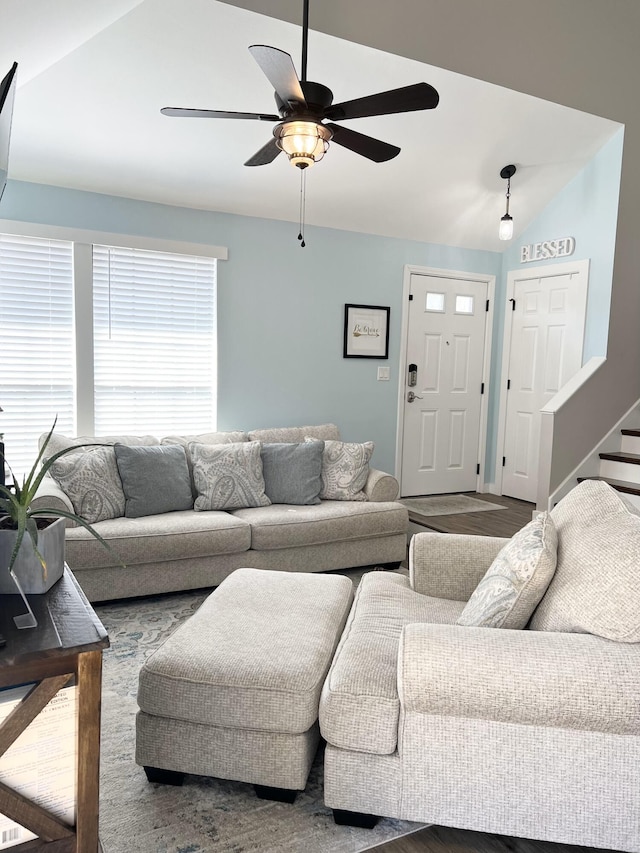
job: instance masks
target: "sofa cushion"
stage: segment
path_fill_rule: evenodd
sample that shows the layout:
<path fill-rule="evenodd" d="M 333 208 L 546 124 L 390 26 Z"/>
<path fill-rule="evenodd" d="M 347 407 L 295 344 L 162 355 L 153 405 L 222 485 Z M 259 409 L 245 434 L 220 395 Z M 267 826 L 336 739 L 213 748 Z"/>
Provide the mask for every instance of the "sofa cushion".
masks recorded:
<path fill-rule="evenodd" d="M 413 591 L 406 576 L 381 572 L 370 572 L 364 576 L 358 588 L 351 612 L 322 691 L 320 706 L 320 724 L 322 736 L 333 746 L 349 750 L 379 754 L 391 754 L 396 750 L 400 706 L 397 687 L 397 667 L 400 638 L 405 625 L 418 622 L 454 624 L 465 603 L 425 596 Z"/>
<path fill-rule="evenodd" d="M 52 435 L 46 450 L 45 459 L 49 458 L 61 450 L 73 447 L 79 447 L 82 445 L 108 445 L 112 446 L 116 443 L 132 446 L 141 445 L 156 445 L 160 442 L 155 436 L 149 435 L 144 435 L 140 436 L 134 435 L 92 436 L 69 437 L 55 431 Z M 39 447 L 42 447 L 44 441 L 48 433 L 43 433 L 39 439 Z"/>
<path fill-rule="evenodd" d="M 114 447 L 102 446 L 69 453 L 61 457 L 51 465 L 49 472 L 72 502 L 75 513 L 90 524 L 103 520 L 117 518 L 123 516 L 125 511 L 125 498 L 116 462 Z"/>
<path fill-rule="evenodd" d="M 257 440 L 263 442 L 300 442 L 305 440 L 306 435 L 318 440 L 339 440 L 340 437 L 338 427 L 334 424 L 321 424 L 323 425 L 296 427 L 273 428 L 253 430 L 249 432 L 249 440 Z"/>
<path fill-rule="evenodd" d="M 339 441 L 326 440 L 323 456 L 322 485 L 321 498 L 327 500 L 360 500 L 364 501 L 368 498 L 363 490 L 369 476 L 369 464 L 374 448 L 373 442 L 357 443 L 347 443 Z M 305 440 L 313 440 L 308 435 Z"/>
<path fill-rule="evenodd" d="M 119 473 L 125 498 L 125 517 L 132 518 L 188 509 L 192 508 L 193 502 L 190 477 L 184 448 L 180 445 L 128 446 L 116 443 L 114 449 Z"/>
<path fill-rule="evenodd" d="M 203 558 L 225 554 L 236 554 L 250 549 L 251 534 L 250 525 L 226 512 L 195 513 L 192 509 L 135 518 L 121 518 L 102 521 L 94 525 L 95 529 L 109 544 L 117 556 L 126 566 L 122 572 L 133 571 L 136 565 L 157 562 L 176 562 L 176 572 L 182 559 Z M 114 554 L 108 551 L 83 528 L 77 527 L 66 531 L 66 553 L 70 567 L 95 568 L 114 565 L 115 559 Z"/>
<path fill-rule="evenodd" d="M 557 539 L 555 526 L 548 512 L 540 514 L 514 535 L 498 554 L 471 596 L 456 624 L 467 626 L 515 629 L 524 629 L 551 581 L 556 565 Z"/>
<path fill-rule="evenodd" d="M 214 432 L 185 435 L 174 435 L 166 436 L 161 439 L 161 444 L 182 444 L 187 450 L 189 442 L 194 442 L 206 444 L 223 444 L 243 442 L 248 441 L 248 434 L 242 431 L 224 431 L 222 432 Z"/>
<path fill-rule="evenodd" d="M 322 465 L 324 441 L 317 441 L 290 443 L 263 443 L 261 450 L 266 495 L 273 504 L 306 505 L 315 505 L 320 503 L 320 493 L 322 486 Z"/>
<path fill-rule="evenodd" d="M 217 510 L 232 510 L 238 508 L 264 506 L 271 504 L 264 491 L 264 482 L 261 457 L 261 443 L 256 441 L 218 445 L 209 445 L 191 442 L 189 448 L 193 464 L 194 481 L 198 494 L 193 508 L 198 511 Z"/>
<path fill-rule="evenodd" d="M 640 641 L 640 511 L 604 481 L 586 480 L 570 491 L 550 513 L 558 533 L 558 560 L 555 575 L 529 626 L 536 630 L 591 633 L 611 640 L 634 643 Z"/>
<path fill-rule="evenodd" d="M 403 506 L 394 502 L 363 503 L 322 501 L 319 505 L 294 507 L 283 505 L 273 505 L 262 508 L 236 510 L 233 514 L 252 525 L 252 550 L 272 550 L 352 540 L 365 540 L 407 532 L 407 513 Z"/>

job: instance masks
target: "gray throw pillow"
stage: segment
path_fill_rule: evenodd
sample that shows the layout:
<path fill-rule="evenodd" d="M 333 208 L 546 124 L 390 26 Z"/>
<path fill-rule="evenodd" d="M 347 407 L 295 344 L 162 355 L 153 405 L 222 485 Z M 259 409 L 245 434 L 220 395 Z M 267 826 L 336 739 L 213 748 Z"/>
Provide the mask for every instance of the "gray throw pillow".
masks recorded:
<path fill-rule="evenodd" d="M 457 621 L 457 625 L 514 629 L 524 629 L 546 591 L 556 570 L 557 552 L 557 535 L 555 526 L 548 512 L 540 514 L 511 538 L 501 550 L 474 591 Z"/>
<path fill-rule="evenodd" d="M 184 448 L 178 445 L 132 446 L 115 443 L 115 454 L 125 499 L 125 516 L 131 518 L 153 515 L 193 508 L 193 503 L 189 472 Z"/>
<path fill-rule="evenodd" d="M 72 502 L 75 513 L 90 524 L 109 519 L 123 517 L 125 510 L 125 499 L 115 457 L 114 448 L 106 445 L 94 448 L 84 448 L 74 452 L 70 452 L 56 460 L 48 471 Z"/>
<path fill-rule="evenodd" d="M 198 495 L 193 508 L 198 511 L 219 510 L 228 510 L 269 505 L 271 502 L 264 491 L 265 487 L 261 456 L 261 444 L 258 440 L 220 445 L 210 445 L 193 442 L 188 444 L 193 466 L 193 478 Z"/>
<path fill-rule="evenodd" d="M 320 503 L 320 492 L 322 488 L 322 469 L 324 442 L 320 440 L 296 443 L 263 443 L 261 453 L 266 495 L 273 504 L 315 505 Z"/>

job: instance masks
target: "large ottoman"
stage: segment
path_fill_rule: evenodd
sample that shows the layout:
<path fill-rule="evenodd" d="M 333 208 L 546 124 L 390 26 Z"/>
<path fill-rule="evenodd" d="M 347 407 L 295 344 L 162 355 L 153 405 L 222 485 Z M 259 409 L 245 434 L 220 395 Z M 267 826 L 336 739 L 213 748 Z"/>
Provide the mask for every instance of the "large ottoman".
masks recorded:
<path fill-rule="evenodd" d="M 144 767 L 149 781 L 181 784 L 185 772 L 253 783 L 259 796 L 293 801 L 298 790 L 303 790 L 319 742 L 318 713 L 320 693 L 353 599 L 353 582 L 344 576 L 240 568 L 227 577 L 192 616 L 149 658 L 140 671 L 136 728 L 136 762 Z"/>

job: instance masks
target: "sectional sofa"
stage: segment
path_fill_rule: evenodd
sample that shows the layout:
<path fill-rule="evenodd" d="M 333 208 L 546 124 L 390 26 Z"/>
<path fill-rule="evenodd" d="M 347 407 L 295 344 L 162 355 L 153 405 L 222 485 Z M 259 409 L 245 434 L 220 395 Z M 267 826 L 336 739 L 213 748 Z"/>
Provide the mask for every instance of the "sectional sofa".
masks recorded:
<path fill-rule="evenodd" d="M 348 500 L 340 489 L 340 464 L 333 464 L 334 483 L 325 477 L 329 448 L 335 454 L 345 449 L 370 455 L 374 446 L 341 443 L 337 425 L 326 425 L 164 437 L 123 435 L 119 436 L 70 438 L 54 433 L 47 448 L 46 457 L 68 447 L 79 447 L 58 460 L 65 465 L 57 480 L 45 476 L 33 506 L 72 510 L 85 517 L 112 548 L 109 552 L 82 527 L 68 524 L 65 535 L 66 560 L 90 601 L 97 601 L 216 586 L 237 567 L 309 572 L 398 563 L 406 557 L 408 518 L 406 509 L 396 500 L 399 485 L 393 476 L 366 466 L 359 491 Z M 318 501 L 311 504 L 275 502 L 228 510 L 209 509 L 215 502 L 194 510 L 194 502 L 206 503 L 195 482 L 194 458 L 218 456 L 221 445 L 229 445 L 229 452 L 255 452 L 255 448 L 275 448 L 293 447 L 306 441 L 323 442 L 323 482 Z M 111 495 L 109 483 L 115 469 L 114 450 L 119 448 L 185 448 L 193 497 L 176 506 L 189 507 L 131 516 Z M 133 494 L 153 507 L 163 506 L 163 498 L 180 486 L 184 495 L 185 485 L 171 474 L 145 494 Z M 279 480 L 272 463 L 271 478 L 278 495 Z M 74 494 L 65 491 L 65 484 L 74 482 Z M 339 494 L 342 499 L 326 499 L 323 494 Z"/>

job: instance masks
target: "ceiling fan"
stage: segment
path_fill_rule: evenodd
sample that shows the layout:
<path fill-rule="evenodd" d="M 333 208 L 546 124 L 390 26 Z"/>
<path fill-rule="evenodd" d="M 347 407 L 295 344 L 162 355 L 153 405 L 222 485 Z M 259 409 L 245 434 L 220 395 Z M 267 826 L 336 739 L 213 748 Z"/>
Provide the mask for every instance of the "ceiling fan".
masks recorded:
<path fill-rule="evenodd" d="M 304 169 L 323 158 L 331 141 L 375 162 L 382 162 L 392 159 L 400 153 L 400 148 L 334 123 L 343 120 L 436 108 L 439 101 L 439 94 L 432 86 L 423 82 L 332 105 L 333 94 L 327 86 L 306 80 L 309 0 L 304 0 L 302 43 L 302 78 L 298 79 L 291 55 L 268 45 L 251 45 L 249 50 L 275 90 L 275 99 L 279 115 L 270 114 L 170 107 L 163 108 L 161 112 L 167 116 L 258 120 L 278 123 L 273 130 L 273 138 L 244 163 L 247 167 L 269 164 L 284 150 L 293 166 Z"/>

